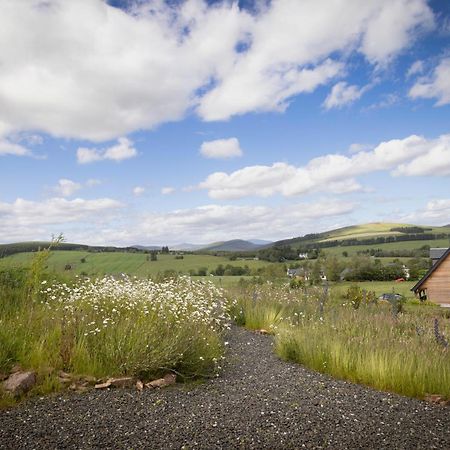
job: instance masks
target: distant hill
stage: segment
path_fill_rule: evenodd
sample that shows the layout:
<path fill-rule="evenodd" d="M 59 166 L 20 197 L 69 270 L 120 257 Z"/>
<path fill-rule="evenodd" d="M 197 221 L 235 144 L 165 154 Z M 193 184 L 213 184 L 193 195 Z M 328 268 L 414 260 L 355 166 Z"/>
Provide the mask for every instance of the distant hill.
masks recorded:
<path fill-rule="evenodd" d="M 231 240 L 223 242 L 219 242 L 213 243 L 198 250 L 205 251 L 227 251 L 231 252 L 246 251 L 251 251 L 260 249 L 262 246 L 246 240 L 234 239 L 236 240 Z"/>
<path fill-rule="evenodd" d="M 182 244 L 176 244 L 172 246 L 168 246 L 170 250 L 179 251 L 194 251 L 202 248 L 206 245 L 202 244 L 180 243 Z"/>
<path fill-rule="evenodd" d="M 250 242 L 256 245 L 260 246 L 264 246 L 269 245 L 273 243 L 273 241 L 264 240 L 258 239 L 251 239 L 247 241 Z"/>
<path fill-rule="evenodd" d="M 278 247 L 287 245 L 300 248 L 311 248 L 316 247 L 323 248 L 344 245 L 365 245 L 391 243 L 406 241 L 431 241 L 437 239 L 446 239 L 450 237 L 450 226 L 438 227 L 407 224 L 391 223 L 383 223 L 378 222 L 345 227 L 337 229 L 319 233 L 308 234 L 304 236 L 281 240 L 273 243 L 270 246 Z"/>
<path fill-rule="evenodd" d="M 144 251 L 150 251 L 157 250 L 157 251 L 161 250 L 161 246 L 149 246 L 137 245 L 133 245 L 132 248 L 133 248 Z"/>
<path fill-rule="evenodd" d="M 62 250 L 71 251 L 69 250 L 92 252 L 141 252 L 142 250 L 135 247 L 126 247 L 104 246 L 92 246 L 74 243 L 67 243 L 63 242 L 53 247 L 53 251 L 64 251 Z M 0 257 L 3 257 L 19 253 L 30 252 L 35 252 L 41 249 L 49 247 L 50 242 L 46 241 L 31 241 L 29 242 L 22 242 L 6 244 L 0 244 Z"/>

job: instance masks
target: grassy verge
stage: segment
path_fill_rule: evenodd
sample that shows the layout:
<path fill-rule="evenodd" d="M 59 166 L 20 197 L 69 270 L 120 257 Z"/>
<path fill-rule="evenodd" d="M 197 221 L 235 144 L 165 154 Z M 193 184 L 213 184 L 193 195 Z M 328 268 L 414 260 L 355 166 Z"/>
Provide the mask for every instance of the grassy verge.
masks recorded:
<path fill-rule="evenodd" d="M 237 301 L 233 314 L 239 323 L 253 329 L 260 328 L 271 330 L 275 335 L 276 352 L 279 356 L 305 365 L 315 370 L 340 378 L 409 396 L 422 398 L 427 394 L 437 394 L 450 399 L 450 349 L 436 339 L 435 319 L 438 319 L 438 334 L 449 342 L 450 321 L 445 310 L 429 305 L 407 305 L 398 315 L 389 303 L 360 303 L 356 309 L 352 302 L 342 297 L 338 291 L 325 298 L 323 291 L 310 288 L 309 292 L 294 291 L 284 288 L 268 287 L 257 292 L 235 293 Z"/>
<path fill-rule="evenodd" d="M 71 285 L 64 283 L 53 284 L 44 280 L 39 281 L 40 289 L 29 296 L 28 275 L 23 271 L 0 272 L 0 372 L 8 374 L 14 364 L 19 364 L 23 369 L 35 371 L 39 379 L 33 393 L 43 393 L 58 390 L 57 371 L 63 370 L 77 376 L 88 375 L 98 378 L 122 375 L 129 375 L 150 379 L 170 370 L 180 372 L 186 379 L 212 376 L 216 373 L 222 352 L 222 331 L 228 320 L 223 292 L 211 283 L 195 281 L 184 277 L 158 282 L 125 278 L 117 279 L 110 277 L 94 280 L 80 280 Z M 11 403 L 7 396 L 0 394 L 0 402 L 7 405 Z"/>

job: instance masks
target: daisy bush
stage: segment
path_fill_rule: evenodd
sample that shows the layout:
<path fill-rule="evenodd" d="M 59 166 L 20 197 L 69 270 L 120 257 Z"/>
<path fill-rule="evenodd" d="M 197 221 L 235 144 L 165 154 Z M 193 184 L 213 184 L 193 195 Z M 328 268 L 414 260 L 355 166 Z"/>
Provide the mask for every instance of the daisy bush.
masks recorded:
<path fill-rule="evenodd" d="M 124 276 L 119 279 L 108 277 L 96 280 L 82 280 L 70 287 L 65 284 L 58 284 L 44 289 L 44 302 L 50 312 L 56 312 L 61 322 L 61 355 L 64 365 L 75 372 L 89 372 L 96 375 L 116 373 L 151 376 L 168 369 L 175 369 L 186 376 L 211 375 L 217 367 L 222 352 L 221 333 L 228 323 L 225 297 L 222 291 L 209 282 L 195 281 L 187 277 L 167 280 L 159 283 Z"/>
<path fill-rule="evenodd" d="M 39 296 L 27 310 L 17 311 L 13 318 L 16 332 L 20 342 L 11 358 L 26 366 L 60 368 L 75 374 L 87 374 L 99 377 L 119 375 L 132 375 L 148 379 L 173 369 L 187 378 L 213 376 L 219 370 L 223 351 L 222 332 L 230 325 L 224 292 L 209 282 L 197 281 L 184 277 L 157 282 L 123 276 L 119 278 L 107 277 L 99 279 L 79 279 L 71 284 L 42 281 Z"/>

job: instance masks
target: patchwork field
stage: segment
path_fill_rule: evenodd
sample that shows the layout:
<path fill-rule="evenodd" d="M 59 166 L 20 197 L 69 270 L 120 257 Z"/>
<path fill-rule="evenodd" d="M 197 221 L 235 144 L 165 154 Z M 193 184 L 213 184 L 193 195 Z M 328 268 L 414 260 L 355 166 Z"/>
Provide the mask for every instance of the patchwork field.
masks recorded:
<path fill-rule="evenodd" d="M 48 271 L 63 272 L 67 274 L 97 276 L 108 274 L 116 275 L 122 273 L 140 277 L 145 277 L 168 271 L 188 274 L 190 270 L 197 271 L 202 268 L 207 268 L 208 272 L 215 269 L 220 264 L 225 266 L 229 264 L 242 267 L 247 266 L 251 269 L 256 269 L 273 264 L 265 261 L 251 260 L 242 260 L 230 261 L 228 257 L 208 255 L 184 255 L 182 259 L 177 259 L 171 254 L 159 254 L 156 261 L 148 261 L 149 254 L 139 253 L 111 252 L 95 253 L 81 251 L 62 251 L 53 251 L 48 261 Z M 15 267 L 29 267 L 34 252 L 16 254 L 0 259 L 0 268 Z"/>
<path fill-rule="evenodd" d="M 423 240 L 407 241 L 391 243 L 374 244 L 366 245 L 344 246 L 338 246 L 322 249 L 326 254 L 330 254 L 338 256 L 342 256 L 342 252 L 346 251 L 349 256 L 354 255 L 361 251 L 373 249 L 379 249 L 388 251 L 399 250 L 411 250 L 418 249 L 426 245 L 436 248 L 442 247 L 443 248 L 450 247 L 449 239 L 438 239 L 434 240 Z"/>

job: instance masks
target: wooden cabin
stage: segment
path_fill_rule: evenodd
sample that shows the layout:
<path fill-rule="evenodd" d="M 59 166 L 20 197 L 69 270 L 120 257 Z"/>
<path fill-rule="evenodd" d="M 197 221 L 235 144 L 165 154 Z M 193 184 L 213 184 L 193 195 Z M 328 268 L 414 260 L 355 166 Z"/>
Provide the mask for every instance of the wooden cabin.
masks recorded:
<path fill-rule="evenodd" d="M 425 275 L 411 290 L 415 293 L 418 298 L 440 304 L 440 305 L 450 307 L 450 248 L 446 249 L 430 249 L 430 255 L 433 261 L 433 265 Z"/>

